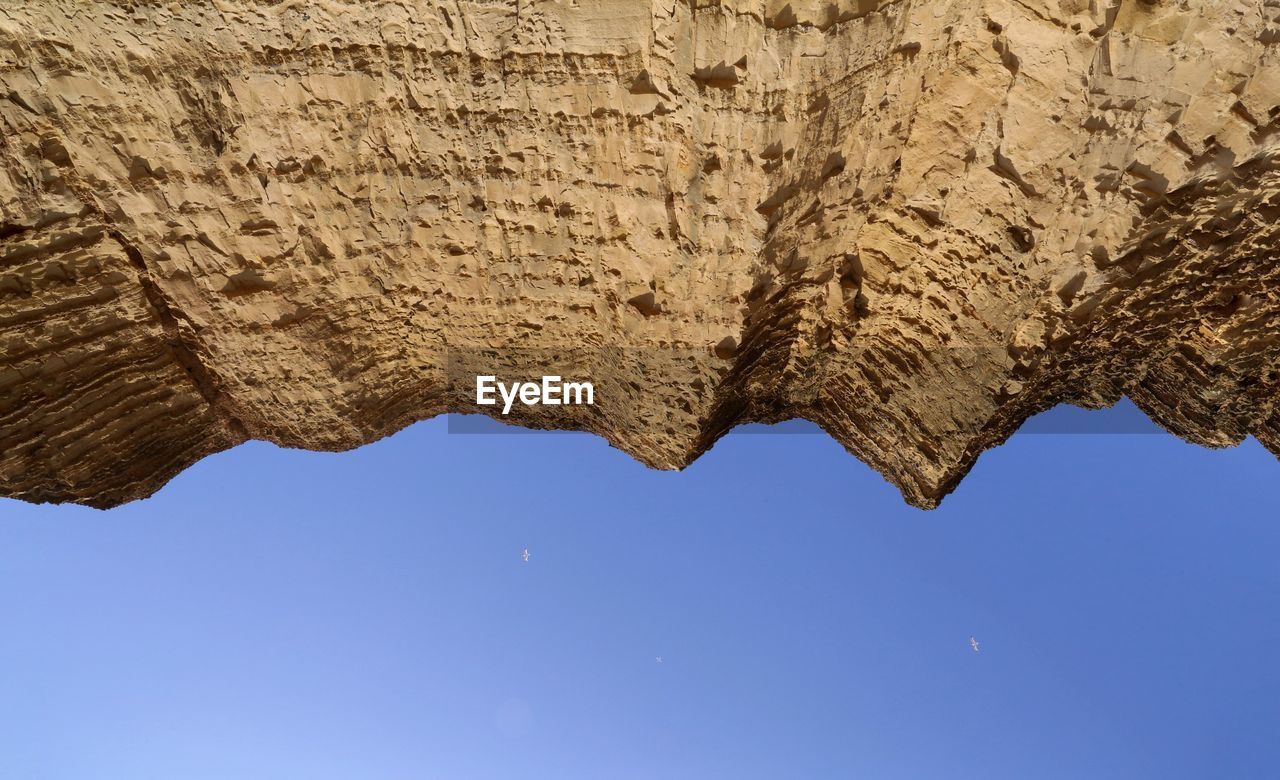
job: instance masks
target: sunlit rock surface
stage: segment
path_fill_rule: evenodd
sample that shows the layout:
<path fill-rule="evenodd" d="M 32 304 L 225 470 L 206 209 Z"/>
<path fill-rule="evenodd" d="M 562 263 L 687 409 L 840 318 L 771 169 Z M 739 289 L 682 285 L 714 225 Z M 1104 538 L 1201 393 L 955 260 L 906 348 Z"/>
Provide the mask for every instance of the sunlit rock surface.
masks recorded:
<path fill-rule="evenodd" d="M 599 0 L 94 2 L 29 0 L 0 4 L 0 493 L 29 500 L 111 505 L 150 494 L 194 460 L 252 437 L 310 449 L 348 449 L 444 411 L 474 411 L 476 372 L 523 378 L 557 373 L 594 382 L 597 405 L 513 412 L 523 425 L 588 429 L 656 468 L 683 467 L 738 422 L 810 418 L 922 506 L 936 505 L 986 449 L 1004 440 L 1030 415 L 1061 402 L 1102 406 L 1127 394 L 1159 424 L 1192 441 L 1221 447 L 1251 435 L 1280 450 L 1280 164 L 1280 1 L 1178 3 L 1148 0 L 825 0 L 710 2 Z"/>

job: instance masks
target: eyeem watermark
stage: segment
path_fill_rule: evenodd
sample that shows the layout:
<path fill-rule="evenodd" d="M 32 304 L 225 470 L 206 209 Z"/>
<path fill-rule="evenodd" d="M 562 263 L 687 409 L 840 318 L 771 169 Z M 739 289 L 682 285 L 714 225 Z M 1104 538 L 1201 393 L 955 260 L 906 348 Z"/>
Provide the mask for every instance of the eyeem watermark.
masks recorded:
<path fill-rule="evenodd" d="M 514 382 L 509 385 L 500 381 L 494 375 L 477 375 L 476 380 L 476 405 L 498 405 L 500 396 L 502 404 L 502 415 L 508 415 L 517 400 L 525 406 L 544 405 L 594 405 L 594 388 L 590 382 L 564 382 L 560 376 L 543 376 L 540 382 Z"/>

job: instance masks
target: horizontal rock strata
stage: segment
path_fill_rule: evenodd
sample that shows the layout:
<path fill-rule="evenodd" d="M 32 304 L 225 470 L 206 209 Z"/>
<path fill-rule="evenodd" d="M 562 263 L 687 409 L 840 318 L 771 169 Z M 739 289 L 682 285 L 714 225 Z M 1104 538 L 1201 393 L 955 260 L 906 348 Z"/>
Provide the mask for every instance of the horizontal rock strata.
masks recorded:
<path fill-rule="evenodd" d="M 1164 428 L 1206 446 L 1227 446 L 1251 435 L 1280 452 L 1280 0 L 791 0 L 567 0 L 94 2 L 29 0 L 0 8 L 0 495 L 109 506 L 150 494 L 196 459 L 251 438 L 324 451 L 354 447 L 441 412 L 474 412 L 475 373 L 527 378 L 554 372 L 595 383 L 597 405 L 512 413 L 525 426 L 590 430 L 653 467 L 682 468 L 740 422 L 810 418 L 923 507 L 940 502 L 985 450 L 1005 440 L 1028 416 L 1063 402 L 1097 408 L 1127 395 Z"/>

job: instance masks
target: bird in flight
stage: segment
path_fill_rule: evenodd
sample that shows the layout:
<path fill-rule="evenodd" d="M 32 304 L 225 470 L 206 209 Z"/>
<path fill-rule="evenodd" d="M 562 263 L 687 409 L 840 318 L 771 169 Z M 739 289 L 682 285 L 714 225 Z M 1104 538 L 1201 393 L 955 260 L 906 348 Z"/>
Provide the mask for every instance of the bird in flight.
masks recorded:
<path fill-rule="evenodd" d="M 978 639 L 977 641 L 975 637 L 971 636 L 969 642 L 975 654 L 980 652 Z"/>
<path fill-rule="evenodd" d="M 529 562 L 531 556 L 528 548 L 525 548 L 522 553 L 522 558 L 525 563 Z"/>
<path fill-rule="evenodd" d="M 662 656 L 657 656 L 655 660 L 656 660 L 656 662 L 660 664 L 664 662 Z"/>

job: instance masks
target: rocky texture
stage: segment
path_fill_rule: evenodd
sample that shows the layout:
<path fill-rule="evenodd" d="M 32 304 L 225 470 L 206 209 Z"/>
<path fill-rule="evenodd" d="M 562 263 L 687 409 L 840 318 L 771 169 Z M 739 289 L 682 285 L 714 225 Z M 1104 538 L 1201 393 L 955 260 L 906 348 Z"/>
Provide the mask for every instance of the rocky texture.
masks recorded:
<path fill-rule="evenodd" d="M 1128 394 L 1163 427 L 1206 446 L 1230 445 L 1251 434 L 1280 450 L 1280 263 L 1280 0 L 743 0 L 143 1 L 30 0 L 0 4 L 0 494 L 108 506 L 149 494 L 194 460 L 252 437 L 310 449 L 351 448 L 443 411 L 471 411 L 475 371 L 522 379 L 551 372 L 596 382 L 598 406 L 522 415 L 524 425 L 590 429 L 654 467 L 683 467 L 738 422 L 811 418 L 924 507 L 937 504 L 984 450 L 1004 440 L 1027 416 L 1062 402 L 1099 407 Z"/>

